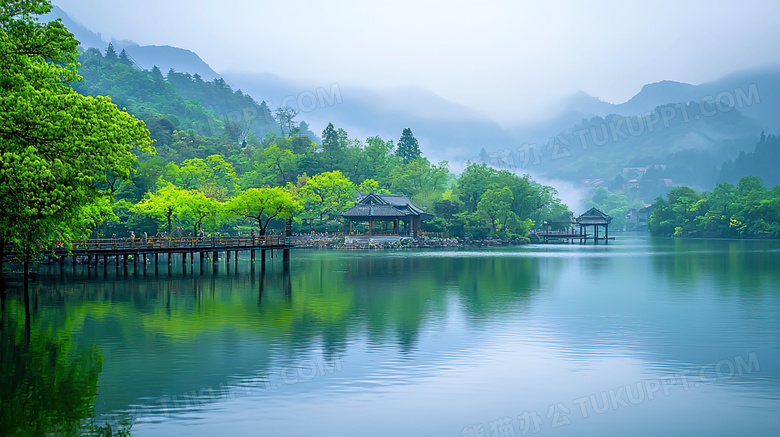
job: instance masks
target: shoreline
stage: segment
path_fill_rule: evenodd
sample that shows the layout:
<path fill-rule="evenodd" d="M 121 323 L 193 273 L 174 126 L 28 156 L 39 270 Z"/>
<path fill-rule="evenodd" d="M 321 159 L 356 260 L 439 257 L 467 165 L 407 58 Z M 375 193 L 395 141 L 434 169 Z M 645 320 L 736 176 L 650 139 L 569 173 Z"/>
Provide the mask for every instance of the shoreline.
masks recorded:
<path fill-rule="evenodd" d="M 398 242 L 387 242 L 379 244 L 367 243 L 369 244 L 344 244 L 344 237 L 336 237 L 332 238 L 324 238 L 313 240 L 296 242 L 294 249 L 322 249 L 345 250 L 398 249 L 454 248 L 493 247 L 530 244 L 529 239 L 524 237 L 506 238 L 488 238 L 481 240 L 473 240 L 469 238 L 457 239 L 459 238 L 429 238 L 405 239 Z"/>

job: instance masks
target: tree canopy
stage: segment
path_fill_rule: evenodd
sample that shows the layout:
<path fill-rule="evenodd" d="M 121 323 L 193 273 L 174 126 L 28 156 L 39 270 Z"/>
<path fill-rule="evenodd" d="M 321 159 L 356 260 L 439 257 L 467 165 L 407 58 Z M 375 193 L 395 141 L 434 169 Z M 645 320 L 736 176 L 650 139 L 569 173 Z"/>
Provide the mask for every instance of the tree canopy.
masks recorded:
<path fill-rule="evenodd" d="M 653 210 L 647 226 L 652 235 L 667 236 L 687 236 L 742 237 L 748 238 L 765 237 L 780 238 L 780 185 L 768 190 L 764 187 L 760 178 L 753 176 L 742 177 L 736 187 L 728 183 L 718 184 L 712 192 L 698 193 L 689 187 L 678 187 L 671 190 L 665 199 L 659 197 L 653 205 Z"/>
<path fill-rule="evenodd" d="M 80 79 L 77 70 L 77 41 L 58 20 L 42 24 L 36 16 L 51 11 L 50 2 L 42 0 L 13 0 L 0 3 L 0 154 L 0 195 L 3 199 L 0 214 L 0 246 L 10 242 L 22 253 L 31 254 L 38 248 L 57 240 L 69 241 L 73 237 L 87 231 L 79 217 L 79 210 L 111 193 L 98 188 L 98 184 L 106 182 L 109 174 L 125 179 L 129 178 L 137 161 L 134 151 L 153 153 L 152 141 L 144 123 L 114 105 L 108 97 L 84 97 L 66 84 Z"/>

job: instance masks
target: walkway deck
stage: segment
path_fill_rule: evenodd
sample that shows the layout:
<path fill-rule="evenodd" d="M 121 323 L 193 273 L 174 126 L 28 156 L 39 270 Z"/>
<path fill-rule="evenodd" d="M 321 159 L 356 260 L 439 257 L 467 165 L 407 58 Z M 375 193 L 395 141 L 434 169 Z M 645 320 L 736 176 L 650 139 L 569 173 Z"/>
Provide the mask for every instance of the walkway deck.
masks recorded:
<path fill-rule="evenodd" d="M 224 252 L 230 257 L 230 252 L 250 251 L 254 260 L 254 251 L 279 250 L 285 250 L 285 257 L 289 257 L 289 249 L 294 246 L 289 239 L 283 236 L 275 235 L 259 237 L 202 237 L 198 238 L 186 237 L 145 238 L 101 239 L 91 239 L 74 242 L 70 251 L 64 246 L 51 246 L 40 251 L 40 255 L 53 255 L 61 259 L 68 257 L 95 257 L 96 261 L 100 257 L 117 257 L 140 256 L 155 255 L 155 260 L 160 253 L 171 254 L 175 253 L 184 254 L 202 253 L 201 254 Z M 12 260 L 17 258 L 16 254 L 11 247 L 6 247 L 5 256 Z"/>
<path fill-rule="evenodd" d="M 545 242 L 543 243 L 554 242 L 573 242 L 576 240 L 584 241 L 591 240 L 599 241 L 604 240 L 614 240 L 616 237 L 595 237 L 589 234 L 576 233 L 576 234 L 552 231 L 548 232 L 542 231 L 531 235 L 531 241 L 538 243 Z"/>

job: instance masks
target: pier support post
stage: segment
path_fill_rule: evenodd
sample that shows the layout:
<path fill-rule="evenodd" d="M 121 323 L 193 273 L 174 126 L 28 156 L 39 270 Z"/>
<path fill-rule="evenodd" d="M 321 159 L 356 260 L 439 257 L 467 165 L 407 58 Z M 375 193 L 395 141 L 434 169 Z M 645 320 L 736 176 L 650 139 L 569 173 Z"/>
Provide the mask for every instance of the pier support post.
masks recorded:
<path fill-rule="evenodd" d="M 284 272 L 289 272 L 290 266 L 290 249 L 283 249 L 283 268 Z"/>
<path fill-rule="evenodd" d="M 216 263 L 218 262 L 218 253 L 219 252 L 215 251 L 213 253 L 213 262 Z"/>
<path fill-rule="evenodd" d="M 226 258 L 228 263 L 230 262 L 231 258 L 230 254 L 230 250 L 226 250 Z"/>

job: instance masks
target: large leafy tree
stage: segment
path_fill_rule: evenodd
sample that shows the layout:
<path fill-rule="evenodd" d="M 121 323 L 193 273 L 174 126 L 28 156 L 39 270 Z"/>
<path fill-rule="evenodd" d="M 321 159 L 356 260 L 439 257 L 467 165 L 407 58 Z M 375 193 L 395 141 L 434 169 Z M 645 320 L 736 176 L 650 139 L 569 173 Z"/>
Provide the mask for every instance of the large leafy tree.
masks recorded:
<path fill-rule="evenodd" d="M 300 190 L 298 196 L 300 201 L 309 212 L 319 217 L 321 224 L 325 216 L 331 215 L 335 215 L 354 204 L 356 191 L 356 186 L 339 171 L 332 171 L 319 174 L 309 179 L 306 183 Z"/>
<path fill-rule="evenodd" d="M 212 227 L 216 227 L 216 223 L 223 205 L 222 203 L 215 199 L 198 190 L 187 190 L 178 198 L 180 215 L 181 219 L 188 224 L 192 226 L 193 231 L 192 236 L 197 235 L 199 230 L 203 229 L 205 226 Z"/>
<path fill-rule="evenodd" d="M 495 188 L 487 190 L 482 196 L 478 204 L 477 211 L 483 218 L 487 219 L 492 231 L 498 233 L 500 230 L 506 232 L 508 226 L 518 221 L 516 214 L 511 211 L 511 206 L 514 199 L 512 192 L 507 186 L 500 188 Z"/>
<path fill-rule="evenodd" d="M 106 182 L 109 174 L 124 179 L 129 178 L 137 161 L 134 151 L 153 152 L 152 142 L 144 123 L 121 110 L 106 97 L 85 97 L 75 92 L 67 83 L 79 80 L 76 59 L 78 42 L 58 20 L 41 24 L 36 16 L 49 12 L 52 7 L 47 0 L 7 0 L 0 3 L 0 199 L 0 248 L 9 242 L 30 261 L 41 247 L 58 240 L 67 241 L 88 231 L 85 227 L 89 220 L 82 220 L 80 216 L 85 206 L 96 202 L 109 193 L 97 187 Z"/>
<path fill-rule="evenodd" d="M 237 187 L 238 180 L 233 165 L 228 162 L 220 155 L 211 155 L 204 159 L 196 158 L 185 160 L 175 173 L 175 182 L 179 187 L 190 189 L 196 189 L 210 197 L 221 200 L 234 193 Z"/>
<path fill-rule="evenodd" d="M 265 235 L 269 223 L 274 219 L 288 219 L 301 209 L 300 203 L 294 199 L 292 194 L 287 190 L 281 187 L 275 187 L 271 188 L 251 188 L 241 192 L 235 197 L 230 199 L 227 203 L 227 211 L 231 214 L 241 216 L 247 219 L 251 219 L 256 221 L 259 229 L 259 235 Z"/>
<path fill-rule="evenodd" d="M 263 150 L 259 150 L 253 153 L 252 169 L 243 175 L 241 182 L 244 188 L 267 186 L 279 186 L 295 181 L 297 176 L 298 164 L 298 157 L 289 150 L 285 149 L 279 148 L 277 144 L 273 144 Z"/>
<path fill-rule="evenodd" d="M 143 214 L 156 219 L 167 226 L 166 228 L 170 233 L 173 229 L 173 224 L 179 222 L 184 214 L 186 206 L 182 200 L 184 200 L 188 191 L 177 187 L 170 183 L 155 191 L 146 195 L 142 201 L 132 207 L 131 211 L 136 213 Z"/>

